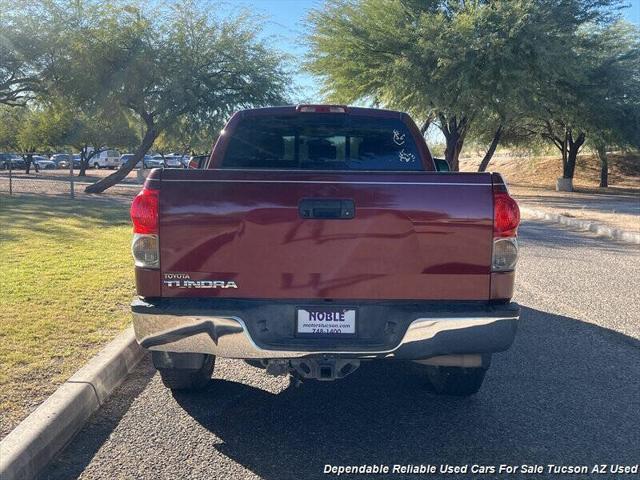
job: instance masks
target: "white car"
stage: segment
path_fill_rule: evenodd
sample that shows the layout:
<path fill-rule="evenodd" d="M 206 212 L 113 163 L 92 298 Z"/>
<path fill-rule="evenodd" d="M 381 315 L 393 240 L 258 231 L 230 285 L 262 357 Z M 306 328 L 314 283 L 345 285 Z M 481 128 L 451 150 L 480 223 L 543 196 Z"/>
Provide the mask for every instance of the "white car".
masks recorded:
<path fill-rule="evenodd" d="M 171 155 L 173 156 L 166 156 L 164 157 L 165 163 L 166 166 L 170 168 L 184 168 L 184 166 L 182 162 L 182 157 L 180 156 L 175 156 Z"/>
<path fill-rule="evenodd" d="M 50 160 L 46 157 L 38 155 L 32 155 L 32 162 L 37 165 L 39 169 L 46 170 L 52 170 L 57 168 L 57 164 L 53 161 Z"/>
<path fill-rule="evenodd" d="M 164 168 L 165 164 L 164 165 L 164 161 L 161 156 L 159 156 L 145 155 L 143 162 L 143 165 L 145 169 L 157 168 Z"/>
<path fill-rule="evenodd" d="M 165 155 L 164 158 L 160 155 L 153 156 L 154 160 L 161 160 L 165 167 L 172 168 L 184 168 L 184 165 L 182 163 L 182 157 L 177 155 Z"/>
<path fill-rule="evenodd" d="M 104 150 L 90 158 L 90 165 L 97 169 L 104 168 L 116 169 L 120 167 L 120 153 L 116 150 Z"/>

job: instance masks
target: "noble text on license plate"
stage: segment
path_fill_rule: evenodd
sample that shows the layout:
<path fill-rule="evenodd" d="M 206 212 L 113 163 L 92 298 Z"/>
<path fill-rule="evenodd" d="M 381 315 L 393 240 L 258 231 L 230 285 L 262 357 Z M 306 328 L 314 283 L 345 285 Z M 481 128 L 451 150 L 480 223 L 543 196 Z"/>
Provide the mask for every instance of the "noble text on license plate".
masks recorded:
<path fill-rule="evenodd" d="M 312 307 L 297 308 L 297 325 L 296 330 L 298 334 L 309 335 L 356 335 L 356 309 Z"/>

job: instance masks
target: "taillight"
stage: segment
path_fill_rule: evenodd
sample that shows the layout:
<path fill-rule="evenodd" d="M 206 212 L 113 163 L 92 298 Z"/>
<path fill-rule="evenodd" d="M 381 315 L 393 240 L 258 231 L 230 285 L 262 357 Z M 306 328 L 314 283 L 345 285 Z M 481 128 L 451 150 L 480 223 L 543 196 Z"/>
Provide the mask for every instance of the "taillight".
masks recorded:
<path fill-rule="evenodd" d="M 134 233 L 147 234 L 156 234 L 158 230 L 158 214 L 159 190 L 144 188 L 134 199 L 131 206 L 130 213 L 133 224 Z"/>
<path fill-rule="evenodd" d="M 515 269 L 518 254 L 517 231 L 520 221 L 520 213 L 519 208 L 516 202 L 509 194 L 500 174 L 493 174 L 493 234 L 492 271 L 511 271 Z"/>
<path fill-rule="evenodd" d="M 518 205 L 512 197 L 506 192 L 494 192 L 493 198 L 494 208 L 494 237 L 511 237 L 517 235 L 517 230 L 520 220 L 520 213 Z"/>
<path fill-rule="evenodd" d="M 145 234 L 135 234 L 132 243 L 132 253 L 136 266 L 144 268 L 156 269 L 159 268 L 159 244 L 157 235 Z"/>
<path fill-rule="evenodd" d="M 518 245 L 517 240 L 514 236 L 513 238 L 502 238 L 494 239 L 492 259 L 492 271 L 496 272 L 505 271 L 510 271 L 514 270 L 517 262 L 518 254 Z"/>
<path fill-rule="evenodd" d="M 132 253 L 135 261 L 135 265 L 144 268 L 159 268 L 158 218 L 159 190 L 144 188 L 134 199 L 132 203 L 130 212 L 133 225 L 134 237 L 132 243 Z"/>

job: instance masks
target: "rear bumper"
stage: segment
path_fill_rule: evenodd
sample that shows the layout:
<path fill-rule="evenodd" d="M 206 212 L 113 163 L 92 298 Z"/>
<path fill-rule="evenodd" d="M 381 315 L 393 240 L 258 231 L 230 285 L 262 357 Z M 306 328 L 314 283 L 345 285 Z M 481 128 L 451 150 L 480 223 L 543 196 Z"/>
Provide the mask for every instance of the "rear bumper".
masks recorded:
<path fill-rule="evenodd" d="M 325 355 L 353 358 L 393 358 L 419 360 L 443 355 L 496 353 L 509 348 L 515 336 L 520 307 L 514 303 L 492 306 L 484 304 L 448 304 L 429 302 L 414 303 L 396 302 L 358 304 L 360 326 L 358 338 L 297 338 L 293 332 L 295 307 L 301 303 L 261 301 L 157 299 L 152 301 L 136 300 L 131 304 L 136 337 L 141 346 L 150 350 L 175 352 L 204 353 L 229 358 L 252 359 L 298 358 Z"/>

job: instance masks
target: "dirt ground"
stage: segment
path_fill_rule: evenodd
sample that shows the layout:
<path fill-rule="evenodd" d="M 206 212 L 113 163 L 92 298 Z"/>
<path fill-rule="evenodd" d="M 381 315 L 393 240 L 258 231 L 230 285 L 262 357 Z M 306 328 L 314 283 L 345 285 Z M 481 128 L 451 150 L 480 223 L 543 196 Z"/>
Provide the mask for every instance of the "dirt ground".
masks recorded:
<path fill-rule="evenodd" d="M 609 154 L 609 188 L 599 188 L 600 170 L 599 160 L 592 154 L 578 155 L 574 183 L 575 190 L 583 193 L 628 194 L 636 190 L 640 191 L 640 152 L 623 154 L 619 152 Z M 559 155 L 533 157 L 529 156 L 517 156 L 510 152 L 498 152 L 493 158 L 487 170 L 500 172 L 509 184 L 530 187 L 539 187 L 554 190 L 557 178 L 562 176 L 562 162 Z M 481 159 L 478 155 L 460 159 L 460 171 L 476 171 Z"/>
<path fill-rule="evenodd" d="M 24 170 L 15 170 L 12 172 L 15 177 L 20 178 L 32 178 L 58 180 L 69 180 L 70 178 L 69 170 L 65 169 L 41 170 L 37 173 L 32 167 L 30 174 L 26 175 Z M 77 175 L 78 171 L 76 170 L 73 177 L 76 182 L 95 182 L 114 173 L 114 170 L 106 169 L 88 169 L 85 176 L 81 177 Z M 137 183 L 137 169 L 133 169 L 125 178 L 122 183 Z M 4 176 L 8 175 L 8 171 L 4 170 L 0 170 L 0 175 Z"/>
<path fill-rule="evenodd" d="M 555 192 L 556 179 L 562 175 L 562 166 L 560 156 L 527 157 L 514 155 L 508 152 L 500 152 L 493 158 L 488 170 L 501 173 L 507 182 L 512 193 L 522 205 L 575 218 L 596 221 L 612 227 L 631 231 L 640 232 L 640 153 L 625 154 L 615 153 L 609 155 L 609 188 L 599 188 L 600 172 L 600 163 L 594 155 L 586 154 L 578 157 L 574 181 L 575 192 Z M 480 157 L 461 158 L 461 171 L 475 171 L 480 162 Z"/>

